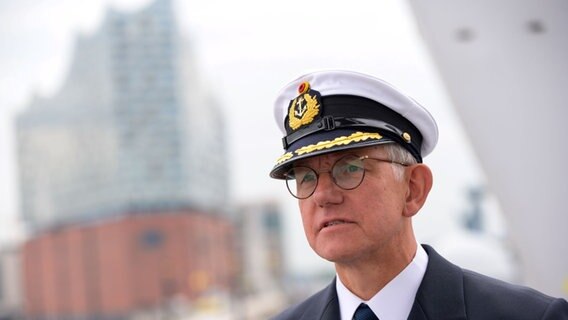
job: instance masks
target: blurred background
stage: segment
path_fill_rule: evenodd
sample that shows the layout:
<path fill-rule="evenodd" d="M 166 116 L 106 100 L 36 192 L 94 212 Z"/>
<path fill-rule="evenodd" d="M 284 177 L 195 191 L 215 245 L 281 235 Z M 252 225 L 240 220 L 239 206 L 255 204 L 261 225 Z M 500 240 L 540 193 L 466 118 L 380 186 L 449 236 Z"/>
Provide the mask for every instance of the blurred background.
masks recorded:
<path fill-rule="evenodd" d="M 509 0 L 495 1 L 394 0 L 343 2 L 317 0 L 274 3 L 268 1 L 94 0 L 0 0 L 0 319 L 265 319 L 324 287 L 335 275 L 332 264 L 317 257 L 306 244 L 296 203 L 282 182 L 269 179 L 267 174 L 283 151 L 271 104 L 282 85 L 306 72 L 324 68 L 352 69 L 382 77 L 423 104 L 439 123 L 440 139 L 436 150 L 424 160 L 434 171 L 435 183 L 428 202 L 415 219 L 416 235 L 456 264 L 511 282 L 531 286 L 550 295 L 568 297 L 568 213 L 563 200 L 568 196 L 566 153 L 568 84 L 568 3 L 560 0 Z"/>

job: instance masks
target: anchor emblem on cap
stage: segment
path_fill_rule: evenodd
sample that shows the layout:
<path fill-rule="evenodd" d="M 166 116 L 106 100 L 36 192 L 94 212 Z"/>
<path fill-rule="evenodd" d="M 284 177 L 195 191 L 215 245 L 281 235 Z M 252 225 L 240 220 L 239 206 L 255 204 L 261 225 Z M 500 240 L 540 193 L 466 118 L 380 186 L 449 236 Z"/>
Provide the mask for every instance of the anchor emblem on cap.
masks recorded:
<path fill-rule="evenodd" d="M 290 102 L 288 115 L 289 125 L 292 130 L 296 130 L 302 126 L 311 123 L 320 112 L 320 97 L 319 92 L 310 89 L 309 83 L 305 82 L 300 85 L 298 91 L 301 94 Z"/>
<path fill-rule="evenodd" d="M 306 100 L 302 97 L 299 97 L 297 100 L 295 108 L 295 114 L 296 118 L 301 119 L 307 110 L 307 105 L 306 105 L 302 103 Z"/>

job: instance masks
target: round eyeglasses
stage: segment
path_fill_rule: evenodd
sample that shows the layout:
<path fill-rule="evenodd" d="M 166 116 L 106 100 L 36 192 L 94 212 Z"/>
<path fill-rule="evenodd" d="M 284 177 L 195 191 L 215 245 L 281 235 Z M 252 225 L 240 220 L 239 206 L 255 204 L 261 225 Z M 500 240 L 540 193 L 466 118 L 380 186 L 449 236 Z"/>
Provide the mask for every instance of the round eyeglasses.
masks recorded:
<path fill-rule="evenodd" d="M 364 160 L 372 160 L 407 166 L 407 164 L 387 159 L 375 158 L 367 156 L 346 155 L 335 162 L 329 171 L 323 171 L 317 172 L 312 168 L 305 166 L 299 166 L 293 167 L 287 171 L 284 175 L 287 187 L 289 191 L 295 198 L 302 199 L 308 198 L 314 193 L 318 183 L 320 173 L 330 173 L 333 181 L 340 188 L 346 190 L 352 190 L 358 187 L 362 182 L 364 178 L 366 170 L 364 164 Z"/>

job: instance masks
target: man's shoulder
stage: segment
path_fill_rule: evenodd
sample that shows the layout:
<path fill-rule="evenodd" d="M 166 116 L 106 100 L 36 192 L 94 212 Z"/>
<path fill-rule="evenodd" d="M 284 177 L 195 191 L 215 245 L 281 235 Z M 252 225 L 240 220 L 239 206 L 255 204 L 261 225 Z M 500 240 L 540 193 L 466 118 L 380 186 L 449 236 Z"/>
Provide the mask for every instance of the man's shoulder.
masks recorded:
<path fill-rule="evenodd" d="M 319 300 L 318 296 L 322 294 L 322 290 L 316 294 L 303 301 L 289 307 L 273 318 L 273 320 L 284 320 L 301 319 L 306 312 L 308 310 Z"/>
<path fill-rule="evenodd" d="M 338 308 L 337 300 L 337 296 L 335 292 L 335 280 L 330 285 L 306 299 L 288 308 L 281 313 L 275 316 L 272 320 L 283 320 L 314 319 L 318 319 L 323 314 L 327 312 L 338 312 L 338 309 L 334 311 L 334 308 Z"/>
<path fill-rule="evenodd" d="M 541 303 L 545 304 L 551 301 L 553 298 L 529 287 L 510 283 L 494 278 L 467 269 L 463 269 L 463 277 L 465 294 L 481 295 L 487 297 L 495 296 L 499 297 L 508 298 L 524 301 L 532 301 L 535 303 Z"/>
<path fill-rule="evenodd" d="M 462 318 L 475 319 L 568 319 L 568 303 L 563 299 L 551 297 L 528 287 L 512 284 L 499 280 L 456 266 L 442 257 L 431 246 L 423 245 L 429 256 L 428 266 L 417 296 L 417 307 L 432 318 L 441 319 L 447 314 L 458 315 Z"/>
<path fill-rule="evenodd" d="M 568 304 L 566 300 L 549 296 L 532 288 L 524 286 L 509 283 L 480 274 L 476 272 L 463 269 L 464 293 L 466 300 L 466 308 L 469 314 L 473 313 L 471 312 L 484 314 L 491 311 L 494 314 L 510 315 L 513 312 L 524 315 L 527 319 L 532 318 L 537 318 L 539 319 L 547 314 L 556 314 L 564 319 L 568 319 Z"/>

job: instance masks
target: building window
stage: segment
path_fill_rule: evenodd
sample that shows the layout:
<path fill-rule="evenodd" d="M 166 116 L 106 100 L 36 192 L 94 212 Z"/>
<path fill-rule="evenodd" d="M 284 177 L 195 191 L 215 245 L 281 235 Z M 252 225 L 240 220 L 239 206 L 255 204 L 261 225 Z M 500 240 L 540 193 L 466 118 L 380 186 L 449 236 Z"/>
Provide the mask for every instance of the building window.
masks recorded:
<path fill-rule="evenodd" d="M 146 230 L 140 234 L 139 239 L 139 244 L 140 244 L 142 248 L 150 250 L 155 249 L 161 247 L 164 241 L 165 241 L 165 237 L 163 233 L 161 231 L 153 229 L 148 229 L 150 230 Z"/>

